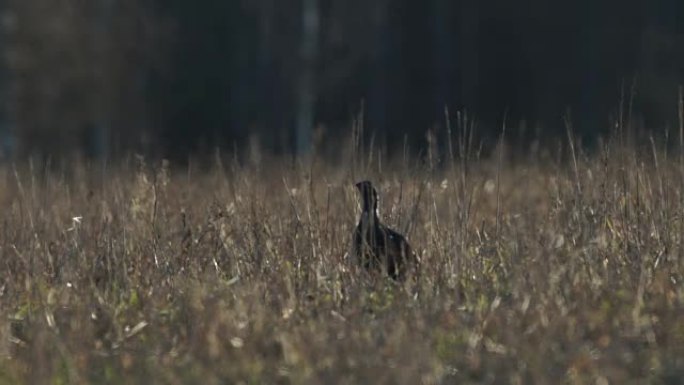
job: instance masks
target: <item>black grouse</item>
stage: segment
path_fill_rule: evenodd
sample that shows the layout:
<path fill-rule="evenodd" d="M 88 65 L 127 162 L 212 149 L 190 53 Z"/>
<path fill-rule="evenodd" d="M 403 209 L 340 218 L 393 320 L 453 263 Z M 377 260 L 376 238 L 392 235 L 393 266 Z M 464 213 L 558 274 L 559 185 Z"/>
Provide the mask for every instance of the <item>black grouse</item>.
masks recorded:
<path fill-rule="evenodd" d="M 360 219 L 354 233 L 353 254 L 357 261 L 364 268 L 369 271 L 385 273 L 394 280 L 403 281 L 409 269 L 415 267 L 417 263 L 417 259 L 406 239 L 399 233 L 381 223 L 378 217 L 378 194 L 370 181 L 361 181 L 355 185 L 361 195 L 362 205 L 362 211 Z"/>

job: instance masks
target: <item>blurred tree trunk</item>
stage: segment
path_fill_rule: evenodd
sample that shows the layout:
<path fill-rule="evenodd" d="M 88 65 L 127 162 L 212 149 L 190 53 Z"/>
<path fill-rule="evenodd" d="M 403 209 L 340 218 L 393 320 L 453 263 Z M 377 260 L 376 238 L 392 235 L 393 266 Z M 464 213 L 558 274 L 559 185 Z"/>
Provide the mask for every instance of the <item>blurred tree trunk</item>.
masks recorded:
<path fill-rule="evenodd" d="M 431 17 L 432 38 L 434 43 L 432 52 L 434 92 L 433 113 L 434 119 L 439 122 L 443 121 L 443 108 L 453 102 L 452 91 L 455 87 L 453 73 L 453 68 L 457 65 L 456 54 L 456 47 L 454 39 L 454 32 L 452 28 L 455 24 L 451 18 L 454 14 L 451 0 L 433 0 L 431 3 L 432 12 Z"/>
<path fill-rule="evenodd" d="M 287 126 L 282 123 L 287 120 L 283 110 L 282 87 L 275 85 L 281 85 L 277 69 L 277 57 L 278 33 L 275 27 L 277 12 L 274 0 L 263 0 L 258 3 L 257 37 L 256 66 L 255 82 L 257 83 L 254 109 L 270 111 L 268 114 L 259 114 L 255 122 L 257 130 L 249 129 L 252 143 L 257 146 L 264 146 L 273 151 L 282 150 L 281 146 L 288 143 L 282 143 L 282 136 L 288 137 Z"/>
<path fill-rule="evenodd" d="M 301 60 L 301 64 L 299 72 L 297 96 L 296 127 L 296 152 L 297 156 L 306 156 L 310 153 L 311 149 L 312 134 L 315 116 L 314 113 L 317 94 L 315 84 L 316 60 L 318 52 L 319 23 L 320 17 L 318 0 L 303 0 L 302 9 L 302 30 L 300 50 Z"/>
<path fill-rule="evenodd" d="M 604 34 L 599 34 L 601 21 L 598 17 L 599 8 L 594 2 L 587 2 L 583 8 L 585 20 L 579 32 L 581 37 L 580 42 L 581 46 L 580 51 L 581 58 L 579 72 L 581 77 L 582 91 L 580 94 L 578 104 L 578 115 L 575 122 L 577 130 L 581 133 L 587 133 L 598 132 L 600 118 L 597 114 L 596 107 L 598 102 L 597 98 L 600 91 L 598 88 L 600 84 L 599 71 L 601 64 L 601 50 L 608 47 L 601 47 Z"/>
<path fill-rule="evenodd" d="M 100 64 L 101 68 L 101 72 L 97 83 L 99 83 L 99 87 L 103 92 L 97 94 L 98 99 L 90 122 L 86 123 L 84 135 L 83 152 L 87 157 L 103 160 L 107 158 L 109 147 L 109 130 L 112 123 L 113 107 L 114 101 L 111 96 L 114 85 L 108 84 L 112 80 L 111 76 L 112 72 L 108 67 L 110 61 L 105 59 Z M 96 35 L 98 36 L 96 46 L 100 52 L 96 55 L 101 58 L 107 58 L 112 51 L 113 4 L 113 0 L 99 0 L 96 5 L 95 16 L 97 21 L 94 26 Z"/>
<path fill-rule="evenodd" d="M 462 104 L 467 109 L 473 109 L 477 108 L 477 93 L 479 73 L 479 57 L 477 45 L 479 28 L 479 4 L 477 0 L 461 0 L 460 24 L 460 32 L 458 68 L 459 68 L 460 98 Z"/>
<path fill-rule="evenodd" d="M 370 3 L 372 18 L 372 47 L 370 50 L 371 63 L 370 72 L 371 73 L 368 99 L 368 103 L 366 111 L 369 121 L 369 128 L 373 131 L 385 133 L 388 125 L 387 119 L 388 107 L 388 88 L 390 87 L 391 69 L 390 56 L 393 42 L 392 35 L 388 18 L 389 8 L 386 1 L 378 0 Z"/>
<path fill-rule="evenodd" d="M 12 24 L 13 16 L 8 8 L 5 0 L 0 0 L 0 160 L 11 158 L 12 154 L 12 134 L 11 125 L 8 112 L 9 106 L 9 97 L 10 93 L 9 86 L 9 76 L 7 64 L 7 33 L 13 26 Z"/>

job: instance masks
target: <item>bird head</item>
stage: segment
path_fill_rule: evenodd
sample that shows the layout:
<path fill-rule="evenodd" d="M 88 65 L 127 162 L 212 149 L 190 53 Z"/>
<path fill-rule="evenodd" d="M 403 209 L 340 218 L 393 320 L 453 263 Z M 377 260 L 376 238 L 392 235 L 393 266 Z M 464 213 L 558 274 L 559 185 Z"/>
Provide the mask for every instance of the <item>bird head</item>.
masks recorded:
<path fill-rule="evenodd" d="M 361 195 L 363 211 L 368 212 L 372 211 L 375 212 L 377 211 L 378 199 L 378 195 L 376 190 L 370 181 L 365 180 L 355 184 L 355 186 Z"/>

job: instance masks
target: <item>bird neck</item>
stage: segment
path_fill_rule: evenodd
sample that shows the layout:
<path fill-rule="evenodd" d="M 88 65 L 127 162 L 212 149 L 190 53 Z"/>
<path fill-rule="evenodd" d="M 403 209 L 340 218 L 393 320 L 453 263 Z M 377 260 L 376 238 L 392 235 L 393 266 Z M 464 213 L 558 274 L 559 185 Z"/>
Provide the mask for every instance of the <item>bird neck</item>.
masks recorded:
<path fill-rule="evenodd" d="M 366 213 L 373 213 L 376 217 L 377 215 L 377 200 L 374 201 L 366 199 L 363 203 L 363 212 Z"/>
<path fill-rule="evenodd" d="M 378 221 L 378 217 L 377 208 L 375 208 L 371 210 L 369 210 L 364 207 L 364 209 L 362 215 L 363 218 L 369 221 L 377 222 Z"/>

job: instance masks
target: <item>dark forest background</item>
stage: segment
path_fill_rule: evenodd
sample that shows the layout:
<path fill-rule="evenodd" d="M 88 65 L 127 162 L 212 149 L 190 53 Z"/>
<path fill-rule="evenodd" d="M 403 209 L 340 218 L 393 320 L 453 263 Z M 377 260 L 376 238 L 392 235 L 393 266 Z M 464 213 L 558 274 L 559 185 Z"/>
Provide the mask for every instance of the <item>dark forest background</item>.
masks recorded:
<path fill-rule="evenodd" d="M 307 154 L 318 139 L 329 146 L 348 134 L 354 118 L 361 116 L 366 132 L 387 149 L 400 148 L 406 139 L 415 144 L 425 140 L 426 131 L 445 126 L 444 108 L 469 114 L 480 137 L 496 136 L 505 121 L 517 137 L 549 137 L 564 134 L 563 117 L 570 116 L 575 130 L 588 140 L 608 131 L 619 118 L 620 104 L 630 104 L 634 128 L 663 131 L 677 126 L 678 87 L 684 82 L 684 2 L 680 0 L 637 1 L 463 0 L 290 0 L 0 0 L 0 158 L 17 159 L 31 154 L 56 155 L 77 152 L 89 157 L 113 157 L 132 152 L 182 159 L 191 154 L 208 154 L 218 147 L 231 151 L 257 146 L 275 154 Z"/>

